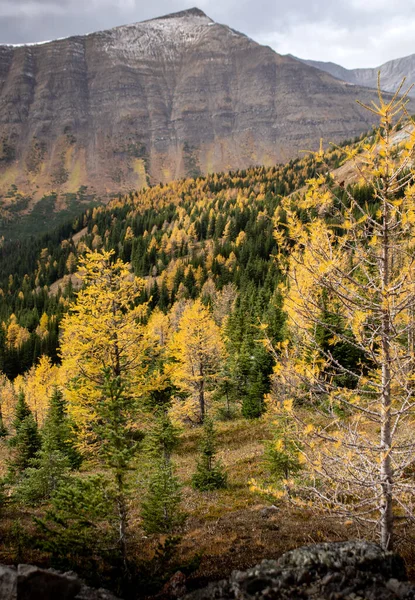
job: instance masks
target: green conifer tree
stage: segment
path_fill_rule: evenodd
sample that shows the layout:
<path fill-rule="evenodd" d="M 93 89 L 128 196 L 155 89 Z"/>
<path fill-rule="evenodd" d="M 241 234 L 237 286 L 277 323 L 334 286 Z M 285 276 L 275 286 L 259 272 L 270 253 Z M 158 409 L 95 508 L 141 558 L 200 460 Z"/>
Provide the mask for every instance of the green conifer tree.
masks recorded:
<path fill-rule="evenodd" d="M 272 430 L 274 435 L 272 440 L 266 442 L 265 453 L 265 462 L 272 479 L 277 482 L 284 482 L 285 489 L 289 488 L 288 480 L 297 475 L 302 470 L 303 466 L 301 462 L 301 455 L 302 448 L 296 437 L 293 419 L 290 417 L 290 413 L 282 409 L 277 412 L 276 418 L 274 418 Z"/>
<path fill-rule="evenodd" d="M 42 446 L 36 457 L 31 459 L 29 467 L 25 470 L 23 478 L 15 496 L 22 501 L 33 504 L 49 499 L 61 484 L 68 479 L 70 469 L 78 468 L 81 463 L 81 457 L 75 447 L 73 434 L 68 419 L 65 402 L 62 394 L 56 386 L 51 396 L 48 413 L 42 431 Z"/>
<path fill-rule="evenodd" d="M 21 424 L 24 420 L 24 419 L 32 414 L 30 409 L 26 401 L 25 396 L 23 390 L 19 390 L 18 396 L 13 423 L 13 427 L 17 433 L 19 429 Z"/>
<path fill-rule="evenodd" d="M 59 452 L 68 458 L 70 465 L 73 469 L 79 468 L 82 458 L 75 444 L 75 436 L 71 427 L 71 424 L 67 414 L 66 402 L 61 391 L 56 386 L 51 395 L 48 413 L 42 431 L 42 451 L 51 454 L 55 452 Z"/>
<path fill-rule="evenodd" d="M 161 408 L 158 413 L 154 428 L 149 438 L 148 447 L 150 456 L 155 460 L 155 467 L 150 479 L 147 493 L 142 505 L 141 515 L 143 520 L 143 527 L 147 533 L 171 533 L 185 521 L 185 514 L 179 509 L 182 498 L 180 482 L 174 473 L 174 469 L 171 458 L 172 452 L 179 442 L 178 430 L 174 427 L 168 414 L 163 391 L 161 395 Z"/>
<path fill-rule="evenodd" d="M 33 518 L 41 534 L 39 538 L 39 547 L 51 555 L 52 563 L 56 568 L 67 569 L 75 569 L 81 574 L 89 576 L 97 570 L 97 560 L 104 558 L 110 548 L 114 548 L 118 534 L 116 505 L 117 493 L 112 483 L 103 474 L 96 474 L 85 477 L 69 476 L 67 481 L 63 482 L 52 497 L 51 508 L 43 519 Z"/>
<path fill-rule="evenodd" d="M 16 491 L 15 498 L 22 502 L 34 505 L 49 499 L 60 486 L 63 483 L 68 480 L 71 467 L 68 457 L 58 450 L 53 451 L 49 451 L 42 449 L 35 458 L 31 459 L 30 466 L 25 469 L 20 483 Z"/>
<path fill-rule="evenodd" d="M 20 391 L 18 397 L 13 424 L 15 431 L 15 435 L 10 439 L 9 443 L 12 450 L 12 456 L 9 462 L 9 477 L 13 479 L 30 466 L 30 462 L 36 455 L 40 449 L 41 445 L 41 438 L 39 433 L 37 424 L 29 407 L 26 402 L 23 391 Z"/>
<path fill-rule="evenodd" d="M 2 416 L 0 414 L 0 439 L 7 437 L 8 433 L 8 431 L 4 423 Z"/>
<path fill-rule="evenodd" d="M 192 484 L 195 489 L 202 491 L 209 491 L 227 487 L 227 475 L 219 461 L 215 461 L 216 450 L 214 425 L 211 418 L 206 418 L 204 424 L 204 432 L 200 447 L 200 456 L 197 465 L 196 471 L 192 478 Z"/>

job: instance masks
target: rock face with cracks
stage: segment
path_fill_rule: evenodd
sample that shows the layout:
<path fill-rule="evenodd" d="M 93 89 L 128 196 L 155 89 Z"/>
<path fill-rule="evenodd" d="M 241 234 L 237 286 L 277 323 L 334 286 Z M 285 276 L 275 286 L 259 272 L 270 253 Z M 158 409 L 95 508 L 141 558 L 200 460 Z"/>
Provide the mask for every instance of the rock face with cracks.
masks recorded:
<path fill-rule="evenodd" d="M 406 581 L 405 567 L 401 558 L 393 553 L 384 551 L 375 544 L 361 541 L 338 543 L 325 543 L 306 546 L 284 554 L 279 560 L 264 560 L 258 565 L 244 572 L 235 571 L 228 580 L 210 585 L 187 596 L 186 600 L 199 600 L 230 599 L 246 600 L 250 599 L 267 600 L 415 600 L 415 585 Z"/>

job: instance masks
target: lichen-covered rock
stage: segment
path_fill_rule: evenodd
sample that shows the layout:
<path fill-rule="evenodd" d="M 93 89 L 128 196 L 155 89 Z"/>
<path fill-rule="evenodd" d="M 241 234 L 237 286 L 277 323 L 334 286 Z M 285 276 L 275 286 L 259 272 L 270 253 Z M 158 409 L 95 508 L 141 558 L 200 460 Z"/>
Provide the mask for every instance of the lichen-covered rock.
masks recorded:
<path fill-rule="evenodd" d="M 17 568 L 0 565 L 0 600 L 118 600 L 112 593 L 106 590 L 89 588 L 79 579 L 75 573 L 61 573 L 53 569 L 44 569 L 31 565 L 20 564 Z"/>
<path fill-rule="evenodd" d="M 187 596 L 187 600 L 199 600 L 228 599 L 247 600 L 251 599 L 266 600 L 415 600 L 415 585 L 407 582 L 404 564 L 400 557 L 390 552 L 384 552 L 377 544 L 361 541 L 315 544 L 297 549 L 285 554 L 278 560 L 264 560 L 258 565 L 244 572 L 234 572 L 230 579 L 214 584 Z"/>
<path fill-rule="evenodd" d="M 15 568 L 2 565 L 0 565 L 0 599 L 5 600 L 15 600 L 17 593 L 17 572 Z"/>

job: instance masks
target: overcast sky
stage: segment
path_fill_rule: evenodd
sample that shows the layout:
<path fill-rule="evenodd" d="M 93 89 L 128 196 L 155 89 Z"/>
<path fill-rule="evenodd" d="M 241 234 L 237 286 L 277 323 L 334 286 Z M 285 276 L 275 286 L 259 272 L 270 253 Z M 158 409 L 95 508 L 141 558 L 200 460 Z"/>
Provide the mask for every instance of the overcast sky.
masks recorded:
<path fill-rule="evenodd" d="M 281 54 L 290 53 L 303 58 L 336 62 L 348 68 L 361 67 L 375 67 L 391 59 L 415 53 L 415 0 L 188 0 L 0 0 L 0 43 L 26 43 L 48 40 L 110 28 L 114 26 L 149 19 L 197 5 L 217 22 L 224 23 L 248 35 L 260 43 L 269 45 Z"/>

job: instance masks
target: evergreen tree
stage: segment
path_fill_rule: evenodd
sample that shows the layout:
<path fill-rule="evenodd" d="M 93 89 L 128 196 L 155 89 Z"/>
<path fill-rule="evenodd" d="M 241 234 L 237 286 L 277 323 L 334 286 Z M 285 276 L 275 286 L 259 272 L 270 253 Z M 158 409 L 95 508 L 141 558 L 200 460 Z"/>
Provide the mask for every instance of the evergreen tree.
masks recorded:
<path fill-rule="evenodd" d="M 167 411 L 165 395 L 162 391 L 160 401 L 162 407 L 156 420 L 154 428 L 150 436 L 148 446 L 150 456 L 155 460 L 155 467 L 150 479 L 148 491 L 142 505 L 142 511 L 143 527 L 147 533 L 171 533 L 185 521 L 185 514 L 179 509 L 182 498 L 181 485 L 174 473 L 174 469 L 171 458 L 172 452 L 179 442 L 178 431 L 173 425 Z"/>
<path fill-rule="evenodd" d="M 55 452 L 59 452 L 68 458 L 70 466 L 75 469 L 79 467 L 82 461 L 81 455 L 76 448 L 75 441 L 75 437 L 67 413 L 66 402 L 61 391 L 55 387 L 50 400 L 49 410 L 42 430 L 42 451 L 51 454 Z"/>
<path fill-rule="evenodd" d="M 115 496 L 119 521 L 120 538 L 119 542 L 121 554 L 126 568 L 127 562 L 126 535 L 128 522 L 128 508 L 127 499 L 129 494 L 128 473 L 131 468 L 131 462 L 137 453 L 141 439 L 131 427 L 130 417 L 135 408 L 135 398 L 130 395 L 123 384 L 121 377 L 113 375 L 109 367 L 104 372 L 104 381 L 102 387 L 102 400 L 97 407 L 98 423 L 92 426 L 101 444 L 100 452 L 106 465 L 112 473 L 116 490 Z"/>
<path fill-rule="evenodd" d="M 8 431 L 4 423 L 3 418 L 0 414 L 0 439 L 7 437 L 8 433 Z"/>
<path fill-rule="evenodd" d="M 64 483 L 68 480 L 71 466 L 68 457 L 58 450 L 53 451 L 49 451 L 42 449 L 35 458 L 31 459 L 30 466 L 25 469 L 22 479 L 16 492 L 16 498 L 25 503 L 35 505 L 52 497 L 53 493 Z"/>
<path fill-rule="evenodd" d="M 146 533 L 171 533 L 185 521 L 185 514 L 181 512 L 179 507 L 182 500 L 181 485 L 178 479 L 174 474 L 173 467 L 170 460 L 159 459 L 156 464 L 154 472 L 150 480 L 148 491 L 141 508 L 141 514 L 143 521 L 143 526 Z"/>
<path fill-rule="evenodd" d="M 273 359 L 263 346 L 260 346 L 258 342 L 254 342 L 255 346 L 252 354 L 250 358 L 251 363 L 249 373 L 247 392 L 242 401 L 242 415 L 246 418 L 250 419 L 259 418 L 265 411 L 265 404 L 264 397 L 270 390 L 270 377 L 272 370 Z"/>
<path fill-rule="evenodd" d="M 25 396 L 23 390 L 19 390 L 18 397 L 15 409 L 15 413 L 13 423 L 13 427 L 18 434 L 21 425 L 26 418 L 32 414 L 30 409 L 26 401 Z"/>
<path fill-rule="evenodd" d="M 192 484 L 195 489 L 202 491 L 210 491 L 227 487 L 227 475 L 222 466 L 219 462 L 215 460 L 216 450 L 214 425 L 211 418 L 205 418 L 204 425 L 204 431 L 202 441 L 200 447 L 200 456 L 197 465 L 196 471 L 192 478 Z"/>
<path fill-rule="evenodd" d="M 34 518 L 36 524 L 42 535 L 39 544 L 41 549 L 51 554 L 52 564 L 58 568 L 69 569 L 74 569 L 89 576 L 97 570 L 97 558 L 106 556 L 109 548 L 113 548 L 117 538 L 116 491 L 111 483 L 102 474 L 96 474 L 86 477 L 79 477 L 71 476 L 60 486 L 52 497 L 51 508 L 44 519 Z"/>
<path fill-rule="evenodd" d="M 42 431 L 42 448 L 30 462 L 30 466 L 25 470 L 23 478 L 17 491 L 17 498 L 32 504 L 43 501 L 51 497 L 55 491 L 68 477 L 70 469 L 77 468 L 81 465 L 81 457 L 74 444 L 74 439 L 67 416 L 66 405 L 61 392 L 56 386 L 50 399 L 49 410 Z"/>
<path fill-rule="evenodd" d="M 228 359 L 224 364 L 219 376 L 219 380 L 214 397 L 220 404 L 217 411 L 217 418 L 220 420 L 230 420 L 236 418 L 237 414 L 235 406 L 235 388 L 231 368 L 231 363 Z"/>
<path fill-rule="evenodd" d="M 13 424 L 15 431 L 15 435 L 10 439 L 9 443 L 12 450 L 12 457 L 9 463 L 9 477 L 13 478 L 20 474 L 30 466 L 30 461 L 35 457 L 41 446 L 41 438 L 39 433 L 37 424 L 29 407 L 26 402 L 23 391 L 20 391 L 18 397 Z"/>
<path fill-rule="evenodd" d="M 289 480 L 296 475 L 302 470 L 303 466 L 301 461 L 302 457 L 302 448 L 297 438 L 296 434 L 295 423 L 289 411 L 285 409 L 279 409 L 274 417 L 273 424 L 273 440 L 266 442 L 265 453 L 265 462 L 272 479 L 283 483 L 286 492 L 290 493 L 290 485 Z"/>

